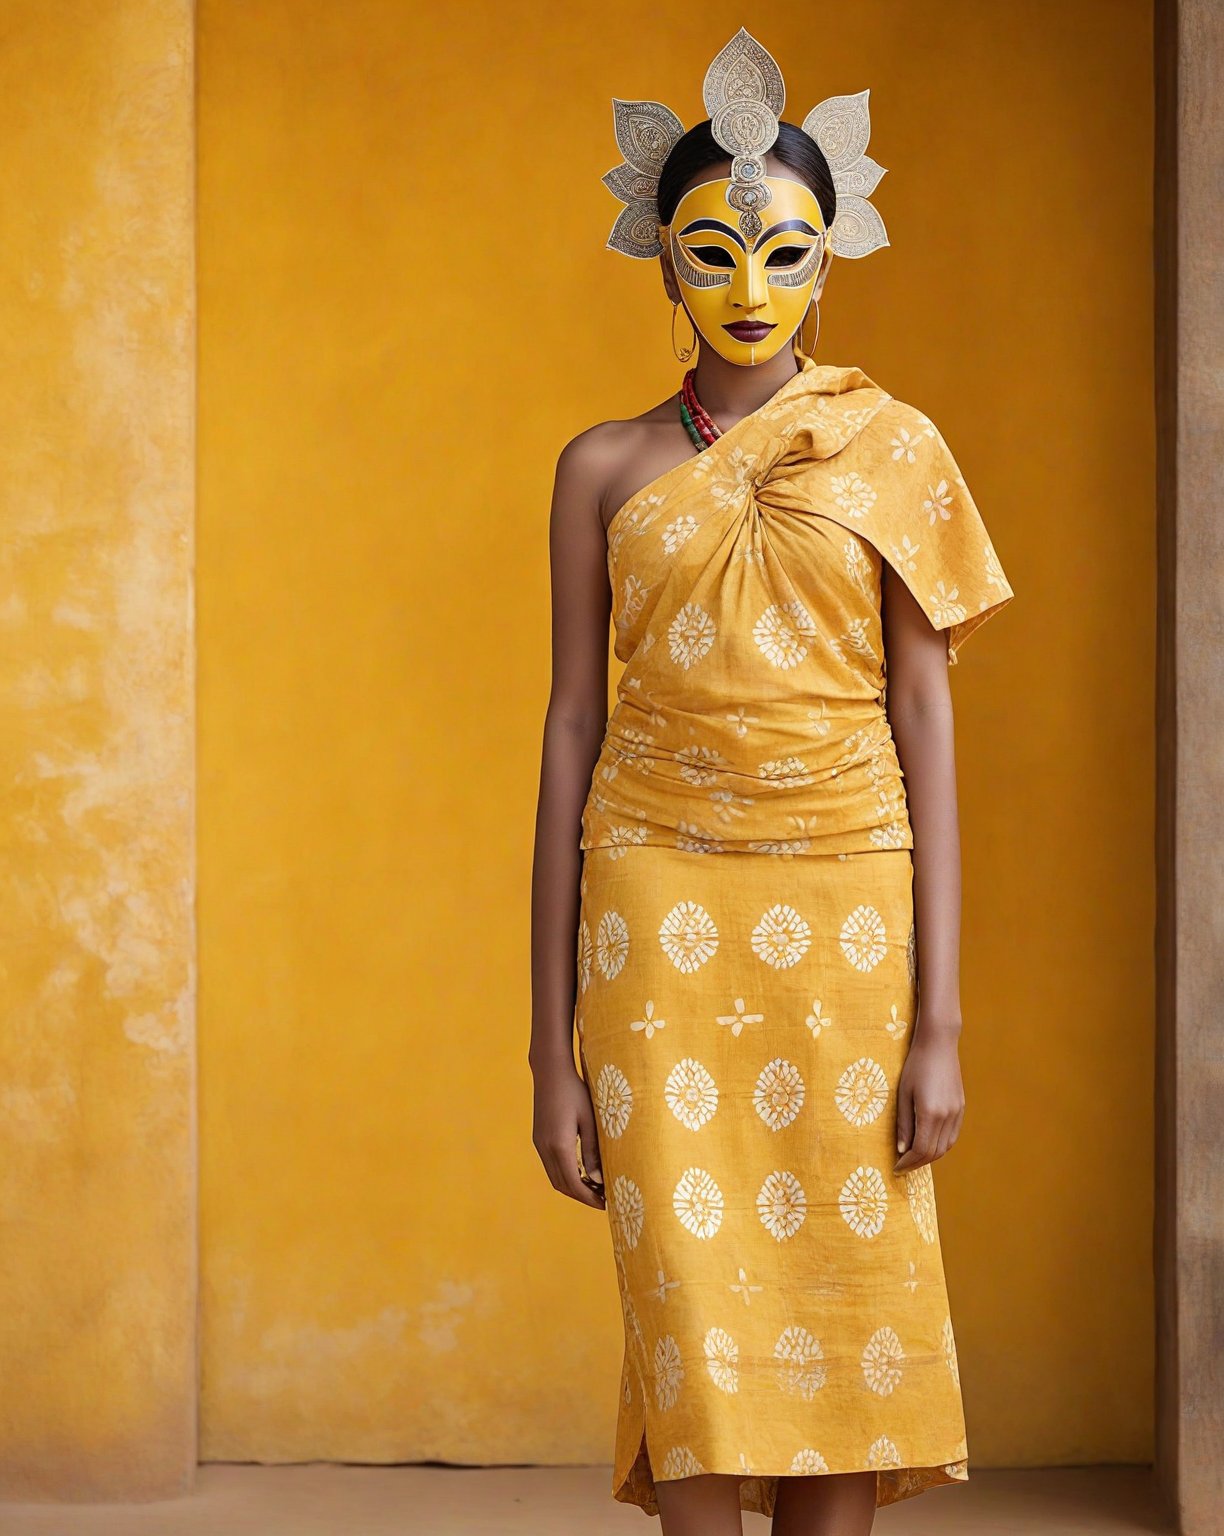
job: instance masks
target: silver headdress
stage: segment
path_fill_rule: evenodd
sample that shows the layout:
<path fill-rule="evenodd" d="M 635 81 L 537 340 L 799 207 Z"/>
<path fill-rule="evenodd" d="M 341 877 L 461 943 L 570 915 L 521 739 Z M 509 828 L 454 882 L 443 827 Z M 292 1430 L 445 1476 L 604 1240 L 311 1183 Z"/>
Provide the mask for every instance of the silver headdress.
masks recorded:
<path fill-rule="evenodd" d="M 762 227 L 760 212 L 771 199 L 763 157 L 776 141 L 786 91 L 778 66 L 767 51 L 742 27 L 710 64 L 703 83 L 703 99 L 714 139 L 731 157 L 731 183 L 725 194 L 746 239 L 754 239 Z M 801 126 L 826 156 L 837 196 L 837 213 L 827 239 L 835 255 L 857 258 L 889 244 L 882 218 L 868 199 L 886 172 L 865 153 L 870 134 L 868 89 L 855 95 L 830 97 L 810 111 Z M 614 100 L 614 131 L 624 161 L 601 179 L 623 204 L 606 246 L 636 258 L 652 258 L 662 251 L 657 203 L 658 178 L 669 153 L 685 130 L 679 118 L 661 102 Z"/>

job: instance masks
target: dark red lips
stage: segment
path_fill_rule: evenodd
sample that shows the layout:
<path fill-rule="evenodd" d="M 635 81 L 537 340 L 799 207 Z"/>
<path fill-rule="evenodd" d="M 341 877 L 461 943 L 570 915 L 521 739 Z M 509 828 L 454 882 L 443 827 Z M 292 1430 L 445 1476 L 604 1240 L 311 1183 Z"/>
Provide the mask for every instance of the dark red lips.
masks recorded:
<path fill-rule="evenodd" d="M 727 325 L 723 328 L 734 338 L 745 343 L 758 343 L 764 340 L 775 327 L 771 324 L 757 321 L 742 321 Z"/>

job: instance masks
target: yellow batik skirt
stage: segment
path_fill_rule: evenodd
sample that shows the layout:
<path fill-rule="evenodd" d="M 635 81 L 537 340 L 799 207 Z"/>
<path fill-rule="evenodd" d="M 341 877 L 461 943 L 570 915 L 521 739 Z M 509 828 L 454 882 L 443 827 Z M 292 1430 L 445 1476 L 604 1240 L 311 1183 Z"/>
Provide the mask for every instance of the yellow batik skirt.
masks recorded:
<path fill-rule="evenodd" d="M 595 1108 L 625 1336 L 612 1488 L 615 1498 L 657 1514 L 655 1483 L 706 1472 L 739 1475 L 741 1508 L 771 1515 L 779 1476 L 875 1471 L 878 1506 L 968 1476 L 965 1425 L 930 1165 L 896 1176 L 896 1087 L 912 1034 L 916 997 L 911 850 L 782 857 L 763 853 L 714 853 L 642 845 L 585 851 L 579 931 L 577 1020 L 582 1066 Z"/>

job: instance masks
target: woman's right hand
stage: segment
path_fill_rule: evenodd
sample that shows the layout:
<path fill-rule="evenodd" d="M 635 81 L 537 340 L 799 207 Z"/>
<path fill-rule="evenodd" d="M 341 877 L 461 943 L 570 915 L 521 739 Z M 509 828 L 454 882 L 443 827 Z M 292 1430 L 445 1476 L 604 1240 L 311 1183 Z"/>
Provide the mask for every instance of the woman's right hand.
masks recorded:
<path fill-rule="evenodd" d="M 598 1210 L 606 1208 L 594 1110 L 587 1084 L 572 1063 L 559 1062 L 542 1068 L 533 1067 L 534 1087 L 533 1142 L 554 1189 Z M 600 1184 L 597 1191 L 582 1181 L 578 1157 L 579 1142 L 581 1146 L 582 1165 L 590 1178 Z"/>

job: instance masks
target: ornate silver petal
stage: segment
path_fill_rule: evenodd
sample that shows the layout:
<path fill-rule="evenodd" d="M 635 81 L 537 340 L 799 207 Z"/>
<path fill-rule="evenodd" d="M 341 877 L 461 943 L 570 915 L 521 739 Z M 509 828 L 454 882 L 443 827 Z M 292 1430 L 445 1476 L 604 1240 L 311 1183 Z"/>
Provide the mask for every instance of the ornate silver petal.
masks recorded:
<path fill-rule="evenodd" d="M 648 259 L 659 255 L 662 249 L 658 231 L 658 209 L 654 197 L 629 203 L 619 214 L 606 244 L 608 248 L 638 259 Z"/>
<path fill-rule="evenodd" d="M 753 102 L 765 107 L 775 119 L 781 115 L 785 102 L 785 87 L 779 67 L 766 49 L 742 27 L 710 63 L 703 82 L 703 103 L 712 122 L 721 109 L 733 102 Z M 715 140 L 732 154 L 739 152 L 738 145 L 726 143 L 715 130 Z"/>
<path fill-rule="evenodd" d="M 630 167 L 657 179 L 668 154 L 685 130 L 681 121 L 668 107 L 656 101 L 630 101 L 614 98 L 614 129 L 617 144 Z"/>
<path fill-rule="evenodd" d="M 837 214 L 829 234 L 829 247 L 836 256 L 859 258 L 889 243 L 881 216 L 867 199 L 886 171 L 865 153 L 870 136 L 869 89 L 856 94 L 830 97 L 810 111 L 801 127 L 815 140 L 829 163 L 837 196 Z"/>
<path fill-rule="evenodd" d="M 830 231 L 829 245 L 835 255 L 850 258 L 860 258 L 889 243 L 884 224 L 877 210 L 863 197 L 849 195 L 838 199 L 838 211 Z"/>
<path fill-rule="evenodd" d="M 603 184 L 621 201 L 626 204 L 656 198 L 658 179 L 636 169 L 627 162 L 623 162 L 600 178 Z"/>
<path fill-rule="evenodd" d="M 849 170 L 865 151 L 870 138 L 869 89 L 856 94 L 830 97 L 811 110 L 801 126 L 818 144 L 825 156 L 833 173 Z"/>
<path fill-rule="evenodd" d="M 864 155 L 847 170 L 836 172 L 833 177 L 835 189 L 838 194 L 848 194 L 869 197 L 887 171 L 869 156 Z"/>

